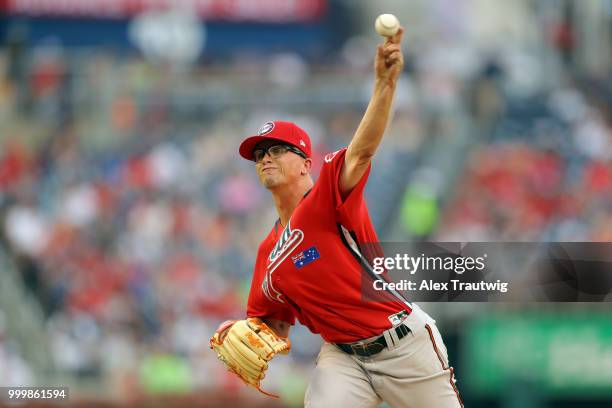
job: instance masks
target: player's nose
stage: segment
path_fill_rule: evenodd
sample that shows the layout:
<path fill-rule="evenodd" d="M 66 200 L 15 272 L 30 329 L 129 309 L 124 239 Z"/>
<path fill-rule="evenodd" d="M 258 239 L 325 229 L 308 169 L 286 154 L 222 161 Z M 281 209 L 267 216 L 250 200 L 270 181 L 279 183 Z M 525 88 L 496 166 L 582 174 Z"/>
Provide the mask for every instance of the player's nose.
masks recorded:
<path fill-rule="evenodd" d="M 261 158 L 261 163 L 263 164 L 272 162 L 272 157 L 270 155 L 269 151 L 266 151 L 262 159 Z"/>

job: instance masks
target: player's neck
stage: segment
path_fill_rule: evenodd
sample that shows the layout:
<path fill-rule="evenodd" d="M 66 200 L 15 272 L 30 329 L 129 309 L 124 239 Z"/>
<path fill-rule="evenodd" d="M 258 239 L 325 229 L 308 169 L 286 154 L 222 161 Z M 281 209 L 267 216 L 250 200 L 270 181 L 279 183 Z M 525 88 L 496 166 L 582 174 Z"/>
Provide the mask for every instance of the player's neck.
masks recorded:
<path fill-rule="evenodd" d="M 282 226 L 285 227 L 294 211 L 306 193 L 311 189 L 314 183 L 311 177 L 304 177 L 295 185 L 283 186 L 271 192 L 272 194 L 277 212 L 279 216 Z"/>

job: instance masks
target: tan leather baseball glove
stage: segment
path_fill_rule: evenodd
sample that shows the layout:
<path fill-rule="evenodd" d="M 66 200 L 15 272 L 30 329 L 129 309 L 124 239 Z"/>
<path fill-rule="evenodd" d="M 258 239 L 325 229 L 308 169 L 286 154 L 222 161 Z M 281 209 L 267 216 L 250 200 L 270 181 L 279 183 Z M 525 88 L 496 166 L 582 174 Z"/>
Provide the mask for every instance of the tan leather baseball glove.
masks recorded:
<path fill-rule="evenodd" d="M 247 384 L 252 386 L 261 392 L 269 396 L 278 397 L 265 391 L 260 388 L 260 382 L 265 377 L 265 373 L 268 368 L 268 363 L 277 353 L 286 354 L 290 351 L 291 345 L 289 339 L 279 337 L 271 328 L 258 318 L 247 318 L 246 320 L 228 321 L 221 324 L 210 340 L 210 347 L 215 350 L 219 359 L 225 364 L 228 369 L 234 373 Z"/>

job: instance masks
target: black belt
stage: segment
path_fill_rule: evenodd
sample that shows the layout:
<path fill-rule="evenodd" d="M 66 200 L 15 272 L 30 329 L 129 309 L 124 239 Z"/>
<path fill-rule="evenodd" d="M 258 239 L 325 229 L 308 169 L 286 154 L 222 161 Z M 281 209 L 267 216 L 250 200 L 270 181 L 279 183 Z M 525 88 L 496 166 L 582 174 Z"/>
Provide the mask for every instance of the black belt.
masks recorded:
<path fill-rule="evenodd" d="M 387 347 L 387 342 L 383 334 L 381 336 L 367 343 L 335 343 L 341 350 L 350 355 L 356 354 L 360 356 L 366 357 L 374 355 L 378 353 Z M 399 340 L 407 335 L 411 331 L 408 327 L 402 324 L 394 328 Z"/>

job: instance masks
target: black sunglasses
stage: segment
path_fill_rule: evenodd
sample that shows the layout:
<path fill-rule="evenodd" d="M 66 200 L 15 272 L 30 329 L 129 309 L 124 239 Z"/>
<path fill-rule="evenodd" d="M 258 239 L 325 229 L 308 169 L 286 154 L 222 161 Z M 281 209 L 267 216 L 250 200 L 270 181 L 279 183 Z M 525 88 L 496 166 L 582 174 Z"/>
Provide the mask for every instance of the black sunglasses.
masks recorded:
<path fill-rule="evenodd" d="M 306 155 L 302 151 L 291 145 L 285 144 L 277 144 L 263 148 L 258 148 L 253 151 L 253 158 L 256 163 L 260 162 L 265 156 L 267 152 L 271 158 L 275 158 L 279 157 L 288 151 L 290 151 L 306 159 Z"/>

